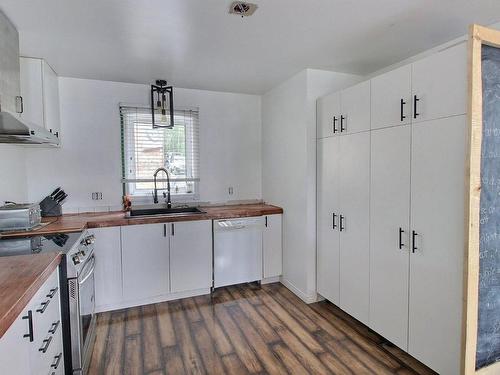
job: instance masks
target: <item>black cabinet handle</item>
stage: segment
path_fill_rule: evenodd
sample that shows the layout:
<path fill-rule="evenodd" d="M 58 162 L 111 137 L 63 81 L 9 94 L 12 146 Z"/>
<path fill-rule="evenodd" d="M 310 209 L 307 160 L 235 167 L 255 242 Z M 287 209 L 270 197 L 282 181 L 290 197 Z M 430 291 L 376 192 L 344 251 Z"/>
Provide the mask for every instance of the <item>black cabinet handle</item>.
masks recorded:
<path fill-rule="evenodd" d="M 420 115 L 417 110 L 417 104 L 420 100 L 421 99 L 417 98 L 417 95 L 414 95 L 413 100 L 414 118 L 415 119 Z"/>
<path fill-rule="evenodd" d="M 55 132 L 56 137 L 59 138 L 59 132 Z"/>
<path fill-rule="evenodd" d="M 44 313 L 50 302 L 50 300 L 48 300 L 42 303 L 41 304 L 41 308 L 37 309 L 36 312 L 38 312 L 42 314 Z"/>
<path fill-rule="evenodd" d="M 268 216 L 265 216 L 265 226 L 267 229 L 268 225 Z"/>
<path fill-rule="evenodd" d="M 22 317 L 23 320 L 28 320 L 28 333 L 23 335 L 24 338 L 29 338 L 29 341 L 32 342 L 34 341 L 33 332 L 33 323 L 32 312 L 30 309 L 28 312 L 28 315 Z"/>
<path fill-rule="evenodd" d="M 59 365 L 62 358 L 62 353 L 60 353 L 54 357 L 55 361 L 55 362 L 51 364 L 51 368 L 57 369 Z"/>
<path fill-rule="evenodd" d="M 403 245 L 402 239 L 402 235 L 404 232 L 404 231 L 400 226 L 399 231 L 399 248 L 400 250 L 403 249 L 404 243 Z"/>
<path fill-rule="evenodd" d="M 335 213 L 332 213 L 332 229 L 336 229 L 337 227 L 336 220 L 335 220 L 337 216 Z"/>
<path fill-rule="evenodd" d="M 171 225 L 172 232 L 172 236 L 176 235 L 175 234 L 175 227 L 173 222 Z"/>
<path fill-rule="evenodd" d="M 334 134 L 338 132 L 336 125 L 336 124 L 338 120 L 336 116 L 334 116 L 333 119 L 333 132 Z"/>
<path fill-rule="evenodd" d="M 346 126 L 345 128 L 344 123 L 346 119 L 343 115 L 341 115 L 340 120 L 341 127 L 340 131 L 342 132 L 346 131 Z"/>
<path fill-rule="evenodd" d="M 166 224 L 164 224 L 164 237 L 167 237 L 167 233 Z"/>
<path fill-rule="evenodd" d="M 51 336 L 48 338 L 43 340 L 43 344 L 42 347 L 39 348 L 39 351 L 45 354 L 48 349 L 52 340 L 53 336 Z"/>
<path fill-rule="evenodd" d="M 345 230 L 344 223 L 344 218 L 346 218 L 342 215 L 339 215 L 340 219 L 340 228 L 339 228 L 341 232 Z"/>
<path fill-rule="evenodd" d="M 57 292 L 58 291 L 58 287 L 50 289 L 50 293 L 45 296 L 52 299 Z"/>
<path fill-rule="evenodd" d="M 54 335 L 57 330 L 57 329 L 60 324 L 60 320 L 56 321 L 58 322 L 54 322 L 48 332 L 49 333 Z"/>
<path fill-rule="evenodd" d="M 416 245 L 416 238 L 418 234 L 417 232 L 413 230 L 412 233 L 412 253 L 415 253 L 418 249 Z"/>
<path fill-rule="evenodd" d="M 406 116 L 404 114 L 404 107 L 407 103 L 403 100 L 405 99 L 401 99 L 400 104 L 400 120 L 401 122 L 405 120 L 406 118 Z"/>

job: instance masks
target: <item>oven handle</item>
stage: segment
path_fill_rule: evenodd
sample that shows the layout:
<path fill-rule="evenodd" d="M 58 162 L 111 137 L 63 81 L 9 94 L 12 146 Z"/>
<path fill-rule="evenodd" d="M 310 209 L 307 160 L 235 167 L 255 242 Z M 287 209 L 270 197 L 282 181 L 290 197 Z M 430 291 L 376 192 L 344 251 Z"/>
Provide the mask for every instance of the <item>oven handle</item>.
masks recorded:
<path fill-rule="evenodd" d="M 86 276 L 83 277 L 83 279 L 78 281 L 79 285 L 81 285 L 85 283 L 90 276 L 94 273 L 95 267 L 95 257 L 93 254 L 90 261 L 89 259 L 89 265 L 91 262 L 91 266 L 86 265 L 85 269 L 86 268 L 90 267 L 90 271 L 88 272 Z"/>

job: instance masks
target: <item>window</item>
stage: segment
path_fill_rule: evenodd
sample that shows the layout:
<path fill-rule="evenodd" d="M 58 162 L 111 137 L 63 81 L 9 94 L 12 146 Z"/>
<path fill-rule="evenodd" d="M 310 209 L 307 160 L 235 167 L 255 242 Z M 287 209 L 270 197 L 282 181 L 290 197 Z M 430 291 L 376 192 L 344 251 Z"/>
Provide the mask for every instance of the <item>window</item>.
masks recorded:
<path fill-rule="evenodd" d="M 174 129 L 161 128 L 153 129 L 150 108 L 125 106 L 120 106 L 122 141 L 123 184 L 125 193 L 134 196 L 150 196 L 154 188 L 153 175 L 157 168 L 164 167 L 169 173 L 170 177 L 172 198 L 189 199 L 198 200 L 199 166 L 199 122 L 197 109 L 174 110 Z M 160 189 L 166 189 L 167 183 L 166 174 L 159 172 L 156 186 Z"/>

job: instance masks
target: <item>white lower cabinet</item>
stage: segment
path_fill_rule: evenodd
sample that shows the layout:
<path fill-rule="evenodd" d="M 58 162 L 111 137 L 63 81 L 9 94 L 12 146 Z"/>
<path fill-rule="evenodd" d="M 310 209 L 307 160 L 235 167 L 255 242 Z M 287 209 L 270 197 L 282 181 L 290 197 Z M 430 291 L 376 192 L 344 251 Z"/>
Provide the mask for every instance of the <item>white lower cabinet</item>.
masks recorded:
<path fill-rule="evenodd" d="M 123 290 L 123 301 L 138 301 L 145 300 L 149 298 L 168 294 L 170 290 L 169 273 L 170 266 L 169 243 L 169 239 L 167 231 L 167 224 L 147 224 L 143 225 L 133 225 L 121 227 L 122 264 Z"/>
<path fill-rule="evenodd" d="M 38 291 L 0 340 L 0 374 L 32 375 L 45 374 L 64 374 L 64 355 L 63 351 L 58 270 L 56 269 Z"/>
<path fill-rule="evenodd" d="M 465 225 L 464 188 L 467 135 L 465 115 L 420 123 L 412 127 L 411 228 L 414 239 L 410 257 L 409 324 L 409 353 L 442 375 L 452 375 L 460 373 L 460 357 L 462 322 L 463 270 L 465 239 L 464 231 Z"/>
<path fill-rule="evenodd" d="M 340 141 L 341 137 L 332 137 L 318 140 L 317 153 L 318 172 L 317 179 L 317 188 L 318 192 L 317 199 L 317 287 L 318 293 L 335 304 L 339 305 L 339 301 L 340 287 L 339 283 L 340 267 L 339 261 L 340 251 L 340 233 L 338 229 L 339 221 L 339 169 L 340 159 L 338 156 L 340 153 Z"/>
<path fill-rule="evenodd" d="M 359 133 L 318 140 L 318 231 L 317 276 L 318 292 L 324 297 L 331 301 L 362 322 L 368 323 L 369 302 L 369 208 L 370 132 Z"/>
<path fill-rule="evenodd" d="M 115 306 L 121 303 L 123 298 L 122 279 L 122 263 L 121 240 L 121 227 L 108 227 L 104 228 L 91 229 L 88 231 L 96 237 L 96 245 L 94 251 L 97 259 L 95 269 L 95 294 L 96 312 L 106 311 L 110 307 Z"/>
<path fill-rule="evenodd" d="M 372 131 L 371 141 L 370 224 L 370 327 L 396 345 L 401 348 L 407 350 L 408 328 L 408 293 L 409 271 L 409 255 L 410 175 L 410 148 L 411 126 L 407 125 Z"/>
<path fill-rule="evenodd" d="M 263 277 L 266 278 L 276 277 L 282 275 L 282 214 L 274 214 L 272 215 L 266 215 L 264 218 L 263 243 Z"/>
<path fill-rule="evenodd" d="M 212 220 L 204 220 L 202 221 L 180 222 L 166 224 L 169 226 L 170 242 L 170 269 L 171 293 L 189 291 L 198 289 L 209 288 L 212 286 Z"/>
<path fill-rule="evenodd" d="M 337 177 L 340 181 L 339 217 L 340 247 L 339 263 L 340 267 L 340 288 L 339 307 L 367 325 L 369 312 L 369 192 L 370 170 L 370 132 L 364 132 L 340 137 L 340 173 Z"/>

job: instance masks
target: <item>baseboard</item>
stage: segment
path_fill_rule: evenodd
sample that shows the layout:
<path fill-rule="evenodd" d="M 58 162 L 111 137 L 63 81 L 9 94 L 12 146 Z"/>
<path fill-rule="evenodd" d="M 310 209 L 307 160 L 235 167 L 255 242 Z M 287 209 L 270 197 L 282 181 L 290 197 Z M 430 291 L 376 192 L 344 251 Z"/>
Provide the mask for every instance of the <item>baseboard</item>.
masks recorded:
<path fill-rule="evenodd" d="M 100 306 L 96 306 L 96 312 L 98 313 L 112 311 L 127 308 L 157 303 L 192 297 L 202 295 L 210 294 L 210 288 L 203 288 L 190 291 L 186 291 L 174 293 L 170 293 L 165 295 L 161 295 L 148 298 L 130 301 L 125 301 L 115 304 L 104 305 Z"/>
<path fill-rule="evenodd" d="M 281 276 L 277 276 L 273 277 L 265 278 L 261 280 L 261 284 L 268 284 L 273 283 L 280 282 Z"/>
<path fill-rule="evenodd" d="M 307 304 L 318 302 L 318 296 L 316 292 L 313 292 L 309 294 L 305 293 L 294 285 L 288 280 L 283 277 L 282 276 L 280 282 L 292 292 L 296 295 Z"/>

